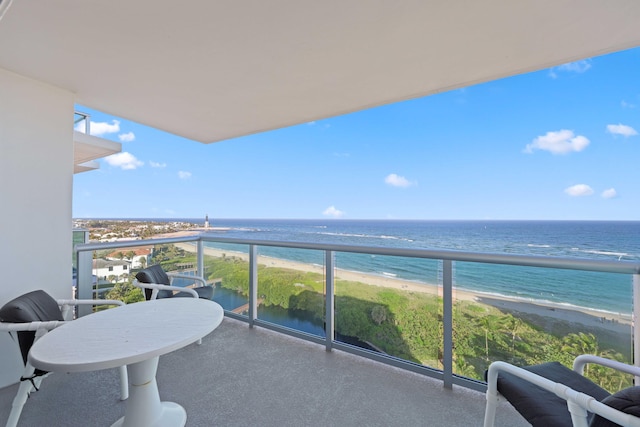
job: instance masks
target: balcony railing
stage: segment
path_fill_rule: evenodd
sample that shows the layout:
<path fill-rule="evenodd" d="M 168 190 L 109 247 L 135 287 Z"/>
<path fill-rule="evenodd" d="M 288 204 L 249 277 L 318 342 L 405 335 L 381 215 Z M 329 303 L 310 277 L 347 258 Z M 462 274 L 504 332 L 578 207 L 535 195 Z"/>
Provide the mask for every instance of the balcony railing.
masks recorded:
<path fill-rule="evenodd" d="M 477 268 L 490 265 L 498 265 L 505 269 L 518 268 L 513 274 L 531 275 L 538 269 L 553 269 L 562 281 L 562 272 L 571 271 L 629 277 L 629 322 L 627 338 L 629 350 L 627 356 L 638 364 L 640 360 L 640 333 L 631 324 L 640 311 L 640 262 L 613 261 L 438 250 L 409 249 L 226 238 L 202 234 L 195 236 L 131 241 L 125 242 L 80 244 L 76 246 L 78 261 L 77 298 L 92 298 L 94 293 L 92 262 L 94 252 L 145 246 L 176 245 L 195 253 L 194 273 L 216 282 L 216 271 L 206 271 L 205 253 L 216 247 L 213 257 L 230 263 L 246 263 L 246 271 L 235 278 L 246 299 L 224 307 L 227 316 L 246 321 L 251 327 L 255 325 L 325 345 L 327 351 L 338 349 L 442 380 L 445 388 L 451 388 L 454 384 L 481 391 L 487 386 L 481 380 L 468 377 L 455 362 L 462 355 L 461 343 L 456 336 L 455 322 L 462 322 L 466 315 L 457 307 L 455 293 L 462 291 L 455 286 L 456 274 L 462 275 L 464 269 Z M 432 298 L 441 306 L 428 308 L 428 303 L 417 310 L 414 305 L 405 309 L 412 311 L 434 311 L 439 324 L 429 329 L 442 340 L 438 349 L 424 349 L 424 357 L 411 357 L 412 352 L 399 350 L 385 351 L 372 343 L 352 342 L 349 337 L 336 336 L 338 322 L 347 326 L 358 321 L 347 317 L 363 315 L 389 326 L 392 341 L 403 334 L 417 333 L 393 326 L 393 314 L 384 311 L 384 303 L 366 305 L 366 312 L 352 312 L 336 303 L 347 300 L 364 306 L 358 296 L 364 288 L 351 288 L 354 279 L 345 280 L 341 277 L 348 273 L 358 276 L 358 272 L 346 272 L 336 263 L 350 254 L 365 257 L 362 262 L 380 262 L 379 259 L 403 258 L 412 261 L 417 269 L 425 268 L 425 282 L 438 283 Z M 309 290 L 298 293 L 298 306 L 322 307 L 322 318 L 313 332 L 306 331 L 260 314 L 260 304 L 263 299 L 278 299 L 272 294 L 279 292 L 270 287 L 273 278 L 266 275 L 265 269 L 279 259 L 277 255 L 259 256 L 259 249 L 264 251 L 295 250 L 305 257 L 310 277 L 303 280 L 298 276 L 291 279 L 291 286 Z M 477 370 L 483 370 L 493 358 L 489 346 L 491 329 L 487 326 L 484 338 L 473 345 L 486 347 L 486 360 L 476 360 Z M 400 294 L 384 294 L 383 297 L 397 300 L 413 294 L 410 288 L 400 290 Z M 511 334 L 512 341 L 504 347 L 518 345 L 518 323 L 513 324 Z M 604 323 L 617 321 L 604 316 L 590 318 Z M 603 285 L 603 301 L 608 292 Z M 486 301 L 493 297 L 489 294 L 483 294 Z M 321 288 L 312 289 L 316 281 Z M 575 333 L 583 331 L 576 325 Z M 563 288 L 563 282 L 558 282 L 558 288 Z M 284 301 L 285 306 L 293 301 Z M 398 347 L 407 343 L 396 343 Z M 554 311 L 553 305 L 548 310 Z"/>

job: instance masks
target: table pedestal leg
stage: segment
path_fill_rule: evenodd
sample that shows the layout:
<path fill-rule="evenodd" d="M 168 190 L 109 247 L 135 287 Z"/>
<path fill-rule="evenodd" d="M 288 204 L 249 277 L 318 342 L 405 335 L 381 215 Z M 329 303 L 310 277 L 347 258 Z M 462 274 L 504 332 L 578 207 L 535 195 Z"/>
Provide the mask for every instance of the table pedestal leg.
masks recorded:
<path fill-rule="evenodd" d="M 129 390 L 129 397 L 126 403 L 125 416 L 114 423 L 112 427 L 134 427 L 151 426 L 155 427 L 184 426 L 186 422 L 186 410 L 176 403 L 170 402 L 160 402 L 156 379 L 156 373 L 159 357 L 154 358 L 127 366 L 130 385 Z"/>

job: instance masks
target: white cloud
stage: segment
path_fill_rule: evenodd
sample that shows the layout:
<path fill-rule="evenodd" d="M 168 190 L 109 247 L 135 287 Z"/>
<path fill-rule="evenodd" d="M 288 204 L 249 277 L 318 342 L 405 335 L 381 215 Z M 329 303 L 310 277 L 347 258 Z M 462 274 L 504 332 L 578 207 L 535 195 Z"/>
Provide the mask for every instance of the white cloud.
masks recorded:
<path fill-rule="evenodd" d="M 91 121 L 90 126 L 90 135 L 100 136 L 106 134 L 112 133 L 116 133 L 120 131 L 120 122 L 116 120 L 112 120 L 112 123 L 102 122 L 95 122 Z"/>
<path fill-rule="evenodd" d="M 563 64 L 557 67 L 559 70 L 563 71 L 581 73 L 585 72 L 591 68 L 591 59 L 586 59 L 582 60 Z"/>
<path fill-rule="evenodd" d="M 576 197 L 583 196 L 588 196 L 593 194 L 594 192 L 592 188 L 588 185 L 584 184 L 578 184 L 573 186 L 572 186 L 565 189 L 564 192 L 570 196 Z"/>
<path fill-rule="evenodd" d="M 312 122 L 306 122 L 308 123 L 306 124 L 311 126 L 316 124 L 316 122 L 314 121 L 310 121 Z"/>
<path fill-rule="evenodd" d="M 394 173 L 392 173 L 387 176 L 384 181 L 387 184 L 396 187 L 401 187 L 405 188 L 415 184 L 411 182 L 404 177 L 398 175 Z"/>
<path fill-rule="evenodd" d="M 118 167 L 124 170 L 133 170 L 144 165 L 144 162 L 138 160 L 135 156 L 130 153 L 126 152 L 122 152 L 106 157 L 105 160 L 109 165 L 114 167 Z"/>
<path fill-rule="evenodd" d="M 588 59 L 567 63 L 561 65 L 550 69 L 549 74 L 552 78 L 557 78 L 558 76 L 557 72 L 582 73 L 585 72 L 591 68 L 591 61 L 592 60 Z"/>
<path fill-rule="evenodd" d="M 631 103 L 629 103 L 624 100 L 622 100 L 621 103 L 622 108 L 632 108 L 630 109 L 636 108 L 636 105 Z"/>
<path fill-rule="evenodd" d="M 607 131 L 612 134 L 617 135 L 622 135 L 626 137 L 637 135 L 638 133 L 635 129 L 629 126 L 621 124 L 609 124 L 611 125 L 607 125 Z"/>
<path fill-rule="evenodd" d="M 601 197 L 607 199 L 615 198 L 617 195 L 617 191 L 613 188 L 609 188 L 601 193 Z"/>
<path fill-rule="evenodd" d="M 335 206 L 331 206 L 329 207 L 323 211 L 323 215 L 328 216 L 339 218 L 345 215 L 345 213 L 335 208 Z"/>
<path fill-rule="evenodd" d="M 135 136 L 133 132 L 129 132 L 127 133 L 119 134 L 118 137 L 121 142 L 131 142 L 135 140 Z"/>
<path fill-rule="evenodd" d="M 525 153 L 533 153 L 534 150 L 541 150 L 548 151 L 554 154 L 565 154 L 571 152 L 579 152 L 583 150 L 589 145 L 590 141 L 585 137 L 580 135 L 575 136 L 572 130 L 561 130 L 559 131 L 551 131 L 542 136 L 539 136 L 532 141 L 532 143 L 527 145 L 524 150 Z"/>
<path fill-rule="evenodd" d="M 185 171 L 179 171 L 178 174 L 179 178 L 183 180 L 187 180 L 187 179 L 191 178 L 192 174 L 191 172 Z"/>
<path fill-rule="evenodd" d="M 150 162 L 150 166 L 154 168 L 162 168 L 166 167 L 166 163 L 162 163 L 151 161 Z"/>

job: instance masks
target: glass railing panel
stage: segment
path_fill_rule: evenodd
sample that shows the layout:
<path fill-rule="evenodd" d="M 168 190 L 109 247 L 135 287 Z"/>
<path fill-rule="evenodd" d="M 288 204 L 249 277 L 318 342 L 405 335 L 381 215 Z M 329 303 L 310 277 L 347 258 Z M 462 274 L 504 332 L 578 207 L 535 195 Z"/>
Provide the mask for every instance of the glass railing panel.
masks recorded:
<path fill-rule="evenodd" d="M 629 363 L 632 359 L 632 269 L 621 265 L 590 265 L 578 260 L 559 260 L 552 265 L 580 268 L 584 266 L 625 272 L 620 274 L 497 264 L 489 262 L 532 261 L 526 259 L 478 255 L 471 258 L 463 252 L 459 258 L 488 262 L 453 261 L 453 351 L 452 369 L 454 374 L 482 381 L 484 371 L 492 361 L 503 360 L 520 366 L 557 360 L 569 365 L 576 354 L 591 353 Z M 448 361 L 443 360 L 450 350 L 444 347 L 443 292 L 443 267 L 451 263 L 435 259 L 347 252 L 334 252 L 335 306 L 335 340 L 392 356 L 399 365 L 402 360 L 441 370 Z M 317 249 L 294 249 L 283 246 L 259 245 L 258 250 L 258 319 L 325 338 L 326 282 L 324 265 L 328 247 Z M 198 263 L 197 242 L 162 243 L 146 240 L 139 243 L 125 242 L 119 248 L 112 243 L 81 245 L 92 249 L 80 253 L 77 266 L 79 295 L 123 300 L 129 302 L 142 299 L 141 291 L 131 285 L 138 269 L 159 263 L 166 271 L 195 274 Z M 238 243 L 204 241 L 204 278 L 217 287 L 214 298 L 228 311 L 245 314 L 248 309 L 250 241 Z M 632 383 L 631 378 L 590 365 L 587 375 L 606 389 L 615 391 Z M 191 281 L 173 282 L 180 286 L 189 286 Z M 422 255 L 441 257 L 433 251 Z"/>
<path fill-rule="evenodd" d="M 442 313 L 441 262 L 416 258 L 349 253 L 336 253 L 335 310 L 336 340 L 437 369 L 442 369 Z"/>
<path fill-rule="evenodd" d="M 249 278 L 249 245 L 212 242 L 204 242 L 204 277 L 207 282 L 215 287 L 213 300 L 220 304 L 226 311 L 230 311 L 236 314 L 246 316 L 248 312 Z"/>
<path fill-rule="evenodd" d="M 490 363 L 499 360 L 522 366 L 552 361 L 559 361 L 570 367 L 578 354 L 593 354 L 629 363 L 632 359 L 631 323 L 632 301 L 632 285 L 630 275 L 533 267 L 457 262 L 454 269 L 453 337 L 454 341 L 453 364 L 455 374 L 481 380 Z M 612 391 L 631 384 L 629 377 L 605 374 L 602 368 L 590 367 L 591 378 Z"/>
<path fill-rule="evenodd" d="M 158 264 L 168 273 L 174 272 L 193 275 L 197 274 L 197 247 L 191 242 L 169 244 L 143 244 L 136 246 L 110 247 L 92 252 L 91 278 L 94 298 L 103 299 L 118 299 L 128 303 L 145 300 L 141 290 L 133 285 L 136 273 L 147 266 Z M 176 286 L 191 286 L 194 282 L 178 279 L 171 283 Z"/>
<path fill-rule="evenodd" d="M 259 246 L 258 251 L 258 308 L 257 319 L 272 323 L 302 332 L 318 336 L 325 337 L 324 321 L 325 305 L 324 251 L 265 246 Z"/>

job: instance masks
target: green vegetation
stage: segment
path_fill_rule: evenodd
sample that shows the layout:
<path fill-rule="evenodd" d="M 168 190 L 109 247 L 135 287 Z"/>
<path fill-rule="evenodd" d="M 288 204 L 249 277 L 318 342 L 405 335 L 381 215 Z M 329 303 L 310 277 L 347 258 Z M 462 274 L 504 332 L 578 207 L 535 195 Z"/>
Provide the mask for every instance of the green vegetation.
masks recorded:
<path fill-rule="evenodd" d="M 456 301 L 453 311 L 454 373 L 476 379 L 483 379 L 485 370 L 492 361 L 502 360 L 519 365 L 535 364 L 555 360 L 570 366 L 575 356 L 585 353 L 595 354 L 623 361 L 624 345 L 606 337 L 612 348 L 602 349 L 599 343 L 602 339 L 596 331 L 575 332 L 574 325 L 557 328 L 567 333 L 548 332 L 536 322 L 515 313 L 504 312 L 490 306 L 468 301 Z M 372 286 L 357 282 L 336 280 L 336 332 L 342 335 L 355 337 L 390 355 L 424 365 L 442 369 L 443 334 L 442 319 L 442 298 L 433 295 Z M 324 320 L 324 277 L 320 274 L 258 265 L 259 297 L 264 305 L 274 305 L 290 310 L 303 312 L 319 321 Z M 222 278 L 222 287 L 248 295 L 248 263 L 236 257 L 208 258 L 204 261 L 211 278 Z M 631 378 L 594 365 L 585 374 L 605 388 L 615 390 L 631 384 Z"/>
<path fill-rule="evenodd" d="M 105 299 L 118 300 L 125 302 L 127 304 L 137 302 L 145 300 L 141 290 L 141 289 L 134 286 L 129 282 L 122 282 L 116 284 L 113 288 L 105 293 Z"/>

